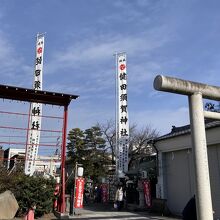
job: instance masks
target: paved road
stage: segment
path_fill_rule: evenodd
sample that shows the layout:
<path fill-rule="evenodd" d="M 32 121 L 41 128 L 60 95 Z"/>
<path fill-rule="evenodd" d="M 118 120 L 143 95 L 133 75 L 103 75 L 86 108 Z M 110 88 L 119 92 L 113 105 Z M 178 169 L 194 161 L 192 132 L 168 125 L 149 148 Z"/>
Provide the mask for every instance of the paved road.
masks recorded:
<path fill-rule="evenodd" d="M 71 218 L 75 219 L 90 220 L 88 219 L 95 220 L 142 220 L 146 219 L 151 220 L 176 220 L 179 218 L 173 218 L 153 215 L 146 212 L 133 212 L 125 210 L 120 211 L 120 212 L 115 210 L 112 206 L 113 205 L 104 205 L 104 206 L 100 204 L 91 204 L 82 209 L 83 210 L 78 210 L 75 212 L 79 215 L 75 215 Z"/>
<path fill-rule="evenodd" d="M 87 205 L 82 209 L 76 210 L 76 215 L 72 216 L 68 218 L 61 218 L 64 219 L 70 219 L 93 220 L 179 220 L 179 218 L 165 217 L 152 214 L 143 211 L 141 212 L 135 212 L 124 210 L 123 210 L 119 212 L 114 209 L 112 204 L 103 205 L 103 204 L 92 203 L 88 205 Z M 43 217 L 42 217 L 37 220 L 56 220 L 57 218 L 52 214 L 48 214 Z M 21 218 L 16 218 L 13 220 L 21 220 Z"/>

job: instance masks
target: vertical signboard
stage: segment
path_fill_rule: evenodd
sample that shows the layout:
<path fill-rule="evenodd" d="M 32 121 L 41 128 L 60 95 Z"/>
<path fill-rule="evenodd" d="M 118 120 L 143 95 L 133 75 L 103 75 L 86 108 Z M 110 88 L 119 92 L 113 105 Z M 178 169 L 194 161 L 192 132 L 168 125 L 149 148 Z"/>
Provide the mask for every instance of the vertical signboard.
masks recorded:
<path fill-rule="evenodd" d="M 40 136 L 42 109 L 42 104 L 40 103 L 31 103 L 30 107 L 29 118 L 29 123 L 28 128 L 29 128 L 27 136 L 26 156 L 25 165 L 25 174 L 28 175 L 33 175 L 35 168 L 36 159 L 38 154 L 38 148 L 40 141 Z M 34 76 L 33 89 L 36 90 L 42 90 L 42 82 L 43 64 L 44 42 L 44 35 L 40 34 L 37 35 L 36 50 L 36 54 L 35 65 Z"/>
<path fill-rule="evenodd" d="M 84 185 L 84 178 L 77 178 L 75 182 L 76 183 L 75 190 L 76 190 L 75 193 L 74 207 L 77 208 L 83 208 L 83 201 Z"/>
<path fill-rule="evenodd" d="M 101 194 L 102 198 L 102 202 L 105 203 L 108 201 L 108 184 L 104 183 L 101 185 L 101 191 L 102 189 L 101 193 L 102 192 Z"/>
<path fill-rule="evenodd" d="M 121 54 L 117 54 L 117 74 L 118 104 L 118 108 L 117 127 L 117 151 L 116 155 L 117 161 L 117 175 L 120 179 L 120 177 L 124 177 L 125 172 L 129 171 L 128 170 L 128 159 L 129 137 L 129 128 L 128 111 L 128 107 L 127 100 L 128 102 L 127 89 L 127 69 L 126 54 L 124 53 L 119 53 Z"/>
<path fill-rule="evenodd" d="M 151 207 L 151 194 L 150 181 L 143 181 L 144 195 L 146 204 L 148 208 Z"/>

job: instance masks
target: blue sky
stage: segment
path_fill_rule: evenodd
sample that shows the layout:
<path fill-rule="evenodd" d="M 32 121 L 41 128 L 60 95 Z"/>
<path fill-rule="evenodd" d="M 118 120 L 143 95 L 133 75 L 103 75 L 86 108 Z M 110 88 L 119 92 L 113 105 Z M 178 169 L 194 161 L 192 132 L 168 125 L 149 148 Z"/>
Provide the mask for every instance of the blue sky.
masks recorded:
<path fill-rule="evenodd" d="M 127 52 L 128 94 L 128 104 L 130 123 L 136 123 L 141 127 L 149 124 L 162 134 L 170 132 L 172 125 L 181 126 L 189 122 L 187 97 L 155 91 L 153 87 L 153 80 L 158 73 L 179 78 L 201 82 L 218 86 L 220 82 L 219 72 L 220 68 L 220 1 L 178 0 L 93 0 L 41 0 L 37 1 L 31 0 L 0 0 L 0 45 L 1 51 L 0 55 L 1 77 L 0 84 L 6 84 L 31 88 L 33 79 L 35 42 L 37 32 L 46 32 L 45 43 L 43 89 L 47 90 L 80 95 L 79 99 L 70 104 L 68 129 L 78 127 L 85 129 L 99 122 L 104 122 L 110 119 L 114 119 L 115 111 L 115 62 L 114 53 L 123 51 Z M 1 109 L 7 110 L 8 102 L 0 102 Z M 18 107 L 22 112 L 24 107 Z"/>

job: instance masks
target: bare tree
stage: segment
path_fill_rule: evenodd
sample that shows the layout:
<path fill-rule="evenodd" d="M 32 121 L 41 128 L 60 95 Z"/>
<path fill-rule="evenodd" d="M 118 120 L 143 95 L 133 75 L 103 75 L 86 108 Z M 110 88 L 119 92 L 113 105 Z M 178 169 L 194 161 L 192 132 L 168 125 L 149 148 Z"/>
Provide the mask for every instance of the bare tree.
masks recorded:
<path fill-rule="evenodd" d="M 134 160 L 144 156 L 145 155 L 151 155 L 152 153 L 156 153 L 155 150 L 152 145 L 151 142 L 154 138 L 158 137 L 159 133 L 159 132 L 150 125 L 146 125 L 146 126 L 141 128 L 140 130 L 137 126 L 138 125 L 132 125 L 134 126 L 130 128 L 130 133 L 129 152 L 129 156 L 130 160 Z"/>
<path fill-rule="evenodd" d="M 140 128 L 135 124 L 131 124 L 129 129 L 130 133 L 129 150 L 129 155 L 130 161 L 135 160 L 144 156 L 145 155 L 150 155 L 154 153 L 154 149 L 150 143 L 150 141 L 159 135 L 159 132 L 150 125 L 146 125 L 145 127 Z M 116 139 L 115 124 L 113 120 L 109 120 L 105 123 L 97 123 L 97 125 L 101 130 L 106 141 L 106 147 L 105 151 L 110 153 L 111 154 L 111 158 L 112 164 L 115 164 L 115 153 Z"/>
<path fill-rule="evenodd" d="M 106 145 L 105 152 L 109 152 L 111 155 L 111 163 L 114 164 L 115 164 L 115 145 L 116 139 L 115 124 L 113 120 L 109 120 L 105 123 L 102 124 L 98 122 L 96 126 L 100 128 L 103 134 L 104 138 L 106 141 Z"/>

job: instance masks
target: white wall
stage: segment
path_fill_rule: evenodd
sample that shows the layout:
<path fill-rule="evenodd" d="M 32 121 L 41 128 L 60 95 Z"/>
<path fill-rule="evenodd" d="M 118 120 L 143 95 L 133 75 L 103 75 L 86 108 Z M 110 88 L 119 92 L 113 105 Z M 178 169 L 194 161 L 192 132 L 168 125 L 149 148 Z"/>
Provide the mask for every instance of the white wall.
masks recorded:
<path fill-rule="evenodd" d="M 157 197 L 167 199 L 168 206 L 173 213 L 177 214 L 181 214 L 182 210 L 184 207 L 188 199 L 193 195 L 195 191 L 194 176 L 194 170 L 193 159 L 191 149 L 191 138 L 190 134 L 182 135 L 159 141 L 155 144 L 159 152 L 159 172 L 157 188 Z M 211 188 L 213 205 L 213 209 L 215 212 L 215 218 L 220 218 L 220 127 L 210 128 L 206 132 L 208 147 L 209 168 L 210 174 Z"/>

